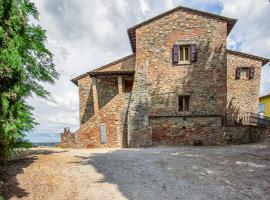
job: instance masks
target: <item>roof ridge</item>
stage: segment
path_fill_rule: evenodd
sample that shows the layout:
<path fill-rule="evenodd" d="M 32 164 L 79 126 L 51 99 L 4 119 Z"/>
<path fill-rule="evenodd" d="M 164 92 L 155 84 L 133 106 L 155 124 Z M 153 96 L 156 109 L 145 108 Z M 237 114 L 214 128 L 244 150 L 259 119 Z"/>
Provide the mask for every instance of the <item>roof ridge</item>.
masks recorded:
<path fill-rule="evenodd" d="M 237 51 L 228 49 L 227 50 L 226 48 L 227 52 L 233 53 L 239 55 L 246 56 L 256 59 L 261 60 L 263 65 L 267 64 L 270 60 L 267 58 L 262 57 L 255 55 L 247 53 Z"/>
<path fill-rule="evenodd" d="M 146 20 L 129 28 L 127 30 L 129 38 L 133 52 L 137 51 L 136 50 L 136 49 L 133 42 L 134 40 L 132 36 L 133 36 L 135 30 L 140 27 L 151 22 L 156 20 L 169 14 L 179 9 L 182 9 L 187 11 L 194 12 L 198 13 L 202 15 L 206 15 L 210 17 L 217 18 L 221 20 L 226 20 L 224 21 L 231 22 L 227 24 L 228 35 L 237 21 L 237 19 L 235 19 L 212 13 L 194 9 L 186 7 L 180 5 L 176 7 L 160 14 Z"/>

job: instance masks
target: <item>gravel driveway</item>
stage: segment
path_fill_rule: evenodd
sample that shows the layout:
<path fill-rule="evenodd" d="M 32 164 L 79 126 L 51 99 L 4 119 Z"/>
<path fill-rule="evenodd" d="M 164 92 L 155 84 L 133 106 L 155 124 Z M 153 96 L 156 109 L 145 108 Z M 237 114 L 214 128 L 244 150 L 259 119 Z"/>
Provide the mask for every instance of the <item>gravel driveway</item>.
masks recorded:
<path fill-rule="evenodd" d="M 263 143 L 249 145 L 218 147 L 179 147 L 175 148 L 165 147 L 159 147 L 142 149 L 74 149 L 40 148 L 30 150 L 21 158 L 12 162 L 4 176 L 7 182 L 4 186 L 4 192 L 6 199 L 55 199 L 59 200 L 66 199 L 92 199 L 96 200 L 125 199 L 151 200 L 166 199 L 208 199 L 253 199 L 270 199 L 270 144 L 269 140 Z"/>

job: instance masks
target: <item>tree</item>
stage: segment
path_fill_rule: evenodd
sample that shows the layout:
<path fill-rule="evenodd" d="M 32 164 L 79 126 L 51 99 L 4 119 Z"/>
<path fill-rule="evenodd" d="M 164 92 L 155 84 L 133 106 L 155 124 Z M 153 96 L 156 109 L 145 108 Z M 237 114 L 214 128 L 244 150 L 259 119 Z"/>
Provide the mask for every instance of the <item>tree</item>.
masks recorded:
<path fill-rule="evenodd" d="M 24 139 L 26 132 L 30 131 L 36 124 L 32 114 L 33 108 L 27 104 L 26 99 L 34 94 L 45 99 L 49 94 L 40 83 L 44 82 L 53 84 L 59 74 L 56 72 L 52 54 L 45 45 L 46 41 L 46 36 L 45 31 L 36 23 L 31 23 L 29 19 L 38 21 L 38 12 L 34 4 L 27 0 L 0 0 L 0 161 L 4 162 L 12 156 L 16 149 L 28 146 Z"/>

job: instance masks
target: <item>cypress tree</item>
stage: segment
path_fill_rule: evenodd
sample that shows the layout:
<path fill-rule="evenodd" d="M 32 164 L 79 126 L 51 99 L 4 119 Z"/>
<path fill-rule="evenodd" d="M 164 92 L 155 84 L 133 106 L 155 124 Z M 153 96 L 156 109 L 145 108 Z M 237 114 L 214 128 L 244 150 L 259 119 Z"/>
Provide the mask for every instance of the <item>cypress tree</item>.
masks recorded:
<path fill-rule="evenodd" d="M 26 102 L 26 98 L 31 97 L 35 94 L 37 97 L 47 98 L 49 94 L 40 83 L 44 82 L 53 84 L 59 75 L 55 69 L 52 53 L 46 48 L 46 36 L 45 31 L 38 23 L 38 12 L 34 4 L 27 0 L 0 0 L 0 162 L 6 162 L 13 154 L 17 149 L 22 148 L 29 147 L 29 144 L 24 139 L 28 131 L 32 130 L 36 123 L 33 117 L 32 112 L 33 108 Z"/>

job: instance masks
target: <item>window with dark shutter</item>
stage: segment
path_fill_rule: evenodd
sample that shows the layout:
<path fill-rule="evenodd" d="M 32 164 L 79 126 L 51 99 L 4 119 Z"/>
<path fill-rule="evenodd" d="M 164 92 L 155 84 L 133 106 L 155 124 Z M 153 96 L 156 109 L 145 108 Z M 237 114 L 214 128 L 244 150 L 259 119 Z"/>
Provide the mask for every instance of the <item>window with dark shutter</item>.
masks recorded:
<path fill-rule="evenodd" d="M 241 68 L 239 67 L 237 67 L 236 72 L 236 79 L 240 79 L 241 75 Z"/>
<path fill-rule="evenodd" d="M 187 44 L 183 45 L 174 44 L 173 49 L 173 63 L 178 64 L 190 64 L 190 62 L 196 62 L 197 60 L 197 49 L 196 44 L 190 44 L 192 45 Z"/>
<path fill-rule="evenodd" d="M 254 78 L 255 72 L 255 67 L 253 66 L 252 65 L 249 69 L 249 77 L 250 79 Z"/>

